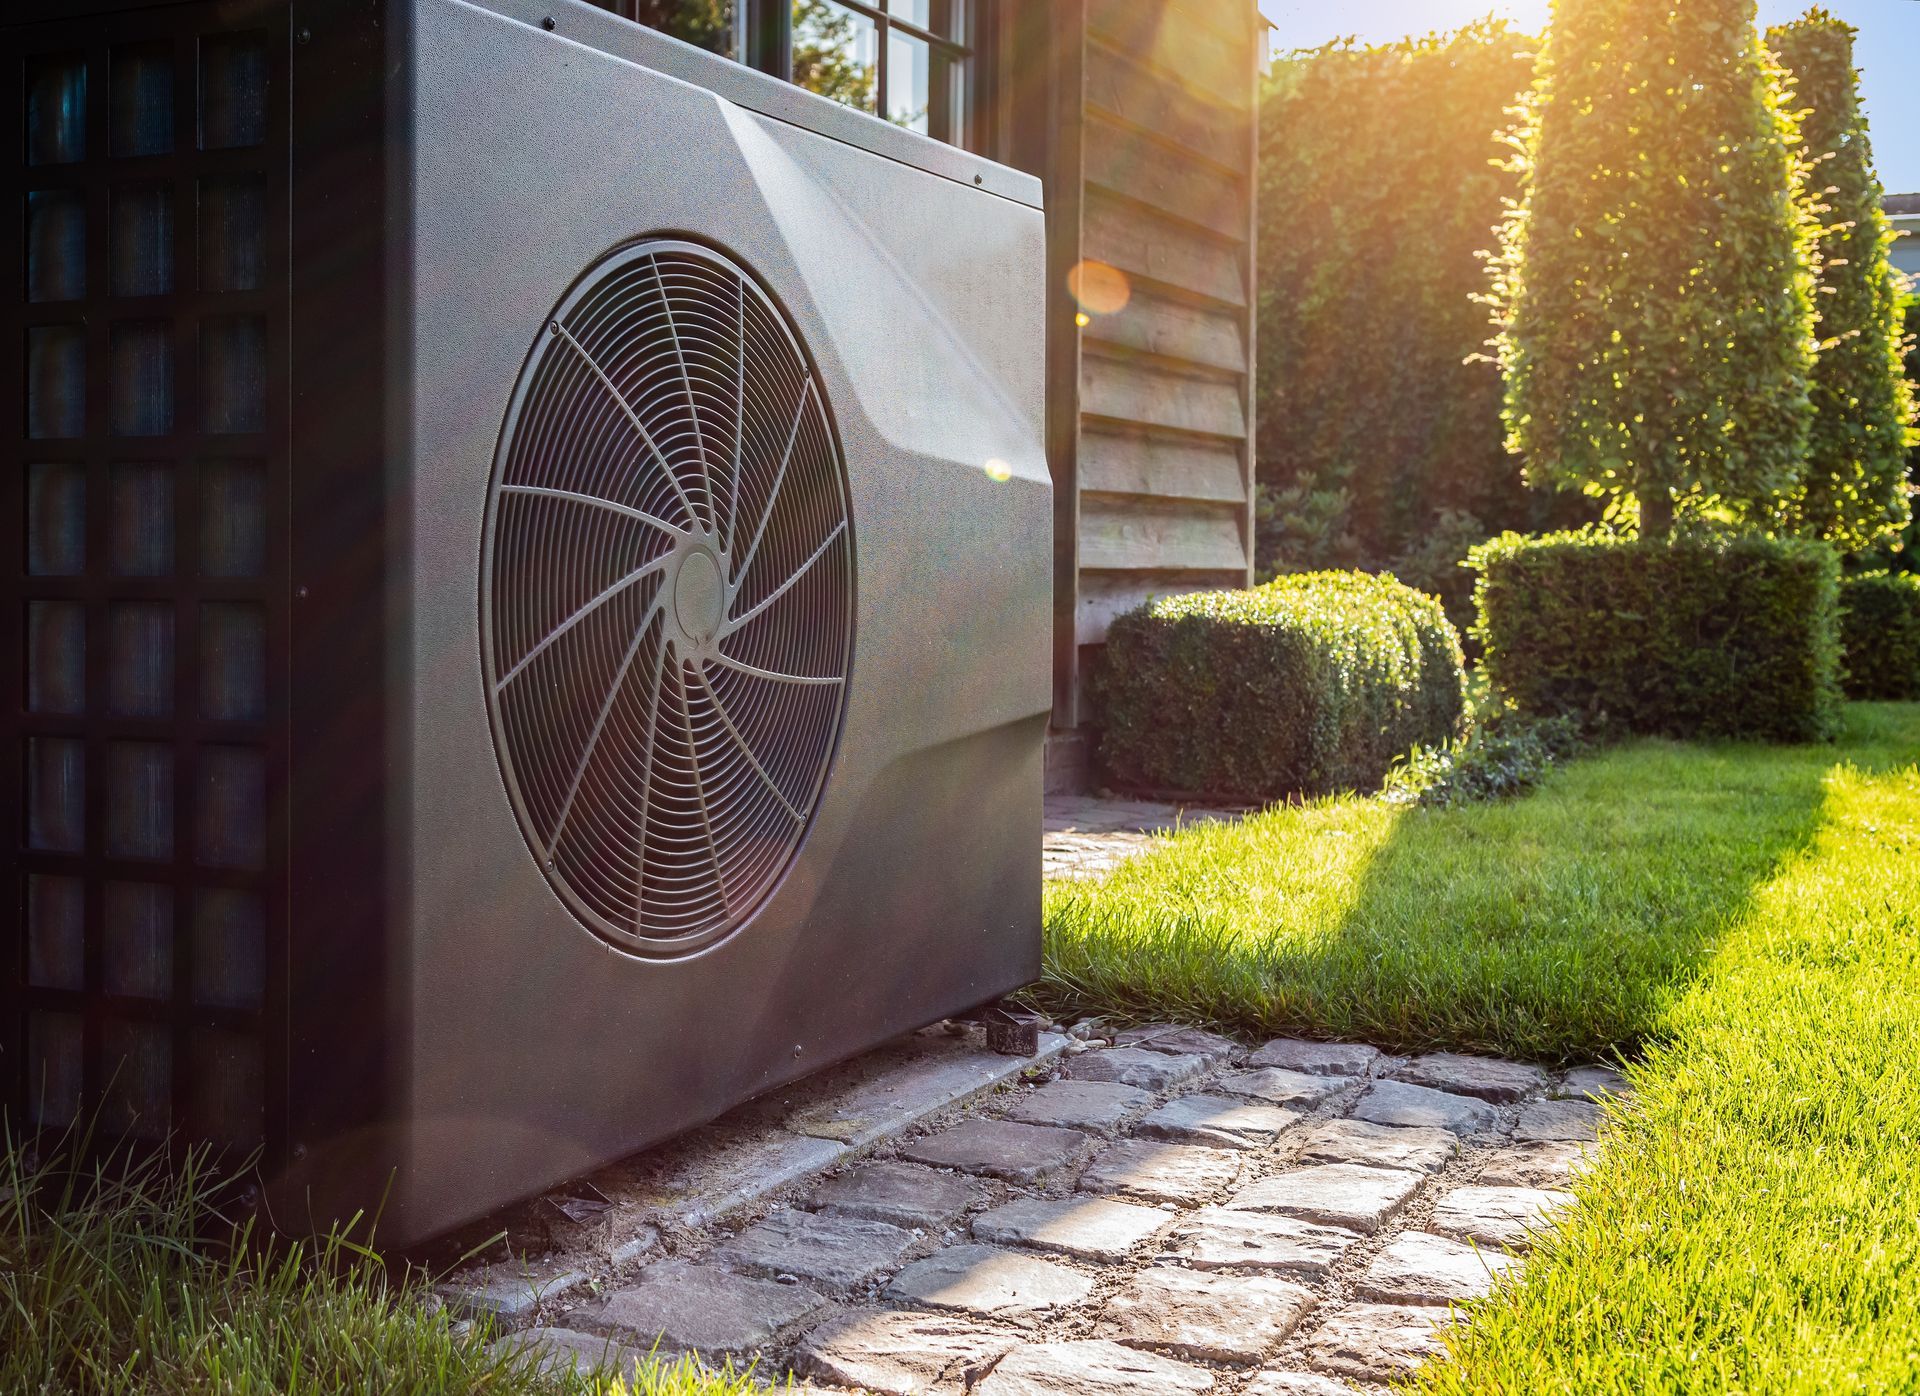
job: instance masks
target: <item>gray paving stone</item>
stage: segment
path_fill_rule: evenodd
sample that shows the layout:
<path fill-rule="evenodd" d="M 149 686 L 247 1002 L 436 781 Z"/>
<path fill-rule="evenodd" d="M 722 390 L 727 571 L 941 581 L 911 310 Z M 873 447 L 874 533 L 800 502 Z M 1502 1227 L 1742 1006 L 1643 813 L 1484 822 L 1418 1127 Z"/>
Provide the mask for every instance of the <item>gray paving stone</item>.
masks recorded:
<path fill-rule="evenodd" d="M 1356 1388 L 1346 1383 L 1312 1373 L 1292 1372 L 1268 1372 L 1257 1375 L 1243 1390 L 1243 1396 L 1354 1396 Z"/>
<path fill-rule="evenodd" d="M 1303 1163 L 1352 1163 L 1385 1168 L 1404 1168 L 1432 1173 L 1440 1171 L 1459 1150 L 1459 1138 L 1446 1129 L 1422 1127 L 1397 1127 L 1350 1119 L 1325 1120 L 1310 1127 L 1303 1135 L 1297 1159 Z"/>
<path fill-rule="evenodd" d="M 1539 1067 L 1501 1059 L 1445 1053 L 1431 1053 L 1411 1059 L 1392 1073 L 1396 1079 L 1498 1103 L 1510 1103 L 1546 1086 L 1549 1078 Z"/>
<path fill-rule="evenodd" d="M 1077 1196 L 1060 1199 L 1019 1199 L 976 1216 L 971 1226 L 976 1241 L 1055 1251 L 1089 1260 L 1110 1261 L 1121 1259 L 1173 1219 L 1164 1211 L 1099 1197 Z"/>
<path fill-rule="evenodd" d="M 1088 1192 L 1116 1193 L 1157 1202 L 1197 1205 L 1235 1181 L 1241 1164 L 1233 1151 L 1147 1140 L 1123 1140 L 1110 1145 L 1100 1152 L 1082 1175 L 1079 1187 Z"/>
<path fill-rule="evenodd" d="M 1006 1118 L 1031 1124 L 1056 1126 L 1109 1134 L 1153 1102 L 1152 1093 L 1115 1082 L 1067 1080 L 1051 1081 L 1023 1097 L 1006 1112 Z"/>
<path fill-rule="evenodd" d="M 715 1249 L 712 1259 L 736 1268 L 769 1276 L 793 1275 L 842 1293 L 896 1266 L 917 1241 L 912 1231 L 884 1222 L 836 1214 L 781 1210 Z"/>
<path fill-rule="evenodd" d="M 1458 1188 L 1440 1198 L 1429 1226 L 1433 1231 L 1486 1245 L 1509 1247 L 1520 1252 L 1530 1248 L 1533 1236 L 1550 1225 L 1553 1214 L 1573 1202 L 1572 1195 L 1562 1191 L 1514 1187 L 1474 1186 Z"/>
<path fill-rule="evenodd" d="M 1577 1098 L 1600 1099 L 1611 1096 L 1624 1096 L 1631 1093 L 1631 1087 L 1623 1074 L 1612 1068 L 1604 1066 L 1588 1066 L 1572 1069 L 1551 1089 L 1550 1094 L 1557 1098 Z"/>
<path fill-rule="evenodd" d="M 832 1311 L 830 1301 L 806 1286 L 739 1276 L 713 1266 L 670 1260 L 646 1268 L 635 1283 L 614 1293 L 589 1314 L 596 1327 L 613 1330 L 632 1339 L 636 1348 L 675 1353 L 695 1350 L 712 1359 L 745 1358 Z"/>
<path fill-rule="evenodd" d="M 1543 1142 L 1526 1144 L 1499 1150 L 1492 1155 L 1476 1181 L 1483 1185 L 1563 1190 L 1576 1172 L 1587 1164 L 1593 1146 L 1562 1142 Z"/>
<path fill-rule="evenodd" d="M 1177 1231 L 1171 1249 L 1195 1269 L 1240 1268 L 1283 1271 L 1315 1278 L 1323 1277 L 1351 1247 L 1365 1239 L 1356 1232 L 1282 1215 L 1208 1207 L 1193 1214 Z"/>
<path fill-rule="evenodd" d="M 910 1048 L 893 1061 L 888 1051 L 870 1055 L 887 1064 L 830 1096 L 792 1114 L 782 1122 L 791 1133 L 839 1142 L 854 1149 L 864 1148 L 882 1138 L 894 1136 L 912 1124 L 954 1104 L 980 1094 L 1063 1051 L 1068 1039 L 1062 1033 L 1041 1033 L 1039 1054 L 1031 1059 L 1006 1056 L 955 1039 L 915 1038 Z"/>
<path fill-rule="evenodd" d="M 968 1179 L 905 1164 L 882 1162 L 869 1164 L 825 1182 L 812 1193 L 811 1204 L 824 1211 L 890 1223 L 899 1227 L 939 1230 L 963 1212 L 981 1195 L 983 1186 Z"/>
<path fill-rule="evenodd" d="M 1497 1113 L 1494 1107 L 1479 1099 L 1398 1081 L 1377 1081 L 1370 1086 L 1352 1112 L 1353 1118 L 1382 1125 L 1444 1128 L 1459 1133 L 1474 1133 L 1488 1128 L 1496 1122 Z"/>
<path fill-rule="evenodd" d="M 1210 1390 L 1215 1382 L 1212 1373 L 1184 1362 L 1102 1340 L 1031 1344 L 1017 1349 L 1004 1358 L 977 1388 L 979 1396 L 1172 1396 L 1176 1393 L 1198 1393 Z"/>
<path fill-rule="evenodd" d="M 1279 1039 L 1266 1044 L 1250 1056 L 1247 1064 L 1254 1067 L 1277 1067 L 1312 1075 L 1349 1076 L 1363 1075 L 1383 1056 L 1377 1048 L 1363 1044 L 1328 1043 L 1290 1039 Z"/>
<path fill-rule="evenodd" d="M 488 1349 L 493 1356 L 521 1355 L 520 1371 L 538 1371 L 546 1375 L 585 1374 L 601 1371 L 629 1372 L 644 1359 L 644 1353 L 627 1348 L 609 1337 L 554 1327 L 538 1327 L 494 1341 Z"/>
<path fill-rule="evenodd" d="M 1307 1338 L 1304 1351 L 1310 1366 L 1319 1371 L 1370 1382 L 1386 1382 L 1411 1374 L 1422 1362 L 1444 1350 L 1436 1329 L 1448 1320 L 1448 1309 L 1428 1306 L 1404 1306 L 1355 1303 L 1337 1312 Z"/>
<path fill-rule="evenodd" d="M 1496 1278 L 1518 1264 L 1517 1259 L 1499 1251 L 1424 1232 L 1404 1232 L 1374 1258 L 1354 1284 L 1355 1293 L 1366 1299 L 1403 1304 L 1442 1304 L 1478 1298 L 1490 1291 Z"/>
<path fill-rule="evenodd" d="M 437 1292 L 449 1308 L 466 1318 L 491 1318 L 500 1329 L 523 1326 L 533 1315 L 541 1303 L 560 1300 L 583 1288 L 589 1277 L 585 1271 L 575 1268 L 555 1268 L 548 1264 L 505 1263 L 464 1274 L 438 1287 Z"/>
<path fill-rule="evenodd" d="M 1212 1089 L 1228 1094 L 1248 1097 L 1277 1105 L 1311 1107 L 1327 1096 L 1344 1088 L 1352 1082 L 1344 1078 L 1321 1076 L 1275 1067 L 1264 1067 L 1228 1074 L 1213 1083 Z"/>
<path fill-rule="evenodd" d="M 1208 1067 L 1208 1059 L 1198 1055 L 1174 1055 L 1133 1047 L 1116 1047 L 1090 1052 L 1071 1058 L 1064 1068 L 1065 1075 L 1076 1080 L 1114 1082 L 1155 1092 L 1170 1089 L 1194 1078 Z"/>
<path fill-rule="evenodd" d="M 1599 1106 L 1586 1100 L 1552 1099 L 1529 1103 L 1521 1109 L 1512 1137 L 1518 1142 L 1588 1142 L 1596 1139 L 1604 1115 Z"/>
<path fill-rule="evenodd" d="M 1139 1135 L 1223 1148 L 1246 1149 L 1265 1147 L 1300 1118 L 1296 1113 L 1278 1107 L 1225 1096 L 1196 1093 L 1174 1099 L 1141 1119 L 1136 1131 Z"/>
<path fill-rule="evenodd" d="M 1001 1178 L 1029 1185 L 1080 1161 L 1090 1149 L 1089 1139 L 1079 1131 L 973 1117 L 939 1132 L 910 1141 L 899 1150 L 904 1158 L 930 1165 Z"/>
<path fill-rule="evenodd" d="M 1019 1341 L 1013 1334 L 982 1326 L 956 1315 L 915 1312 L 863 1311 L 838 1316 L 809 1335 L 800 1346 L 795 1366 L 804 1375 L 889 1396 L 957 1396 L 972 1389 L 975 1383 Z"/>
<path fill-rule="evenodd" d="M 1321 1164 L 1292 1170 L 1255 1182 L 1242 1189 L 1226 1205 L 1230 1210 L 1275 1212 L 1371 1234 L 1395 1216 L 1427 1179 L 1427 1175 L 1418 1171 L 1382 1169 L 1352 1164 Z"/>
<path fill-rule="evenodd" d="M 1196 1028 L 1173 1025 L 1152 1025 L 1124 1030 L 1115 1039 L 1117 1046 L 1139 1047 L 1174 1055 L 1198 1055 L 1211 1059 L 1225 1059 L 1238 1055 L 1241 1050 L 1238 1044 L 1223 1036 Z"/>
<path fill-rule="evenodd" d="M 1256 1362 L 1288 1336 L 1317 1299 L 1311 1290 L 1274 1276 L 1242 1276 L 1156 1266 L 1135 1274 L 1107 1303 L 1101 1332 L 1125 1344 L 1161 1349 L 1203 1360 L 1240 1364 Z"/>
<path fill-rule="evenodd" d="M 977 1244 L 951 1246 L 905 1268 L 885 1291 L 889 1298 L 900 1303 L 961 1311 L 1017 1323 L 1030 1323 L 1055 1310 L 1081 1302 L 1092 1289 L 1092 1281 L 1071 1269 L 1039 1258 Z"/>

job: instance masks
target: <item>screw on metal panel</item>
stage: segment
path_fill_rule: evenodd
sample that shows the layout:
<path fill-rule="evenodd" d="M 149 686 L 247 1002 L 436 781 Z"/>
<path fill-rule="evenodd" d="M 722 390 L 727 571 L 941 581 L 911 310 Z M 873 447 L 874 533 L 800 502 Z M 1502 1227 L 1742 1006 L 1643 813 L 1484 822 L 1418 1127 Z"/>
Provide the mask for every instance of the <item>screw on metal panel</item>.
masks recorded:
<path fill-rule="evenodd" d="M 309 594 L 309 589 L 305 586 L 296 587 L 295 595 L 296 599 L 306 599 Z"/>
<path fill-rule="evenodd" d="M 541 24 L 544 30 L 551 31 L 555 29 L 556 23 L 552 16 L 547 16 L 542 19 Z"/>
<path fill-rule="evenodd" d="M 303 28 L 297 32 L 297 42 L 303 45 L 309 43 L 312 37 L 309 29 Z"/>
<path fill-rule="evenodd" d="M 307 1146 L 302 1143 L 296 1143 L 291 1150 L 291 1156 L 296 1161 L 304 1160 L 308 1152 Z"/>
<path fill-rule="evenodd" d="M 793 1056 L 797 1058 L 801 1057 L 803 1053 L 803 1048 L 801 1044 L 796 1044 L 793 1049 Z"/>
<path fill-rule="evenodd" d="M 984 181 L 983 175 L 977 173 L 974 177 L 974 181 L 976 185 L 982 185 Z"/>

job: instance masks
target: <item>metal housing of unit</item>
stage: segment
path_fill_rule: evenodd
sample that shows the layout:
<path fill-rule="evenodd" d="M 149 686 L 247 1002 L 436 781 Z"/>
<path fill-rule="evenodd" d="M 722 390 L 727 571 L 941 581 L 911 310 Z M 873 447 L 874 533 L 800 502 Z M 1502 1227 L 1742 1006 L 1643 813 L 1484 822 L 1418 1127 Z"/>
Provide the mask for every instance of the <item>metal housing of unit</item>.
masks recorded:
<path fill-rule="evenodd" d="M 387 1196 L 381 1234 L 399 1242 L 434 1233 L 711 1118 L 737 1102 L 1029 981 L 1038 973 L 1041 748 L 1050 700 L 1051 495 L 1042 443 L 1044 239 L 1037 182 L 706 55 L 572 0 L 327 0 L 119 6 L 75 0 L 8 27 L 0 97 L 11 140 L 1 257 L 14 271 L 0 344 L 10 474 L 4 516 L 4 842 L 12 872 L 0 927 L 0 1047 L 11 1117 L 48 1131 L 97 1114 L 110 1131 L 261 1149 L 277 1215 L 294 1227 Z M 593 896 L 571 896 L 555 820 L 509 782 L 551 754 L 532 737 L 517 759 L 497 697 L 518 656 L 498 653 L 499 611 L 551 605 L 537 547 L 502 558 L 491 518 L 503 511 L 516 415 L 572 312 L 619 268 L 735 296 L 818 398 L 809 440 L 842 464 L 844 532 L 778 544 L 844 568 L 844 642 L 811 710 L 812 777 L 783 776 L 784 697 L 743 737 L 719 699 L 767 681 L 726 646 L 774 585 L 738 576 L 754 487 L 764 489 L 763 531 L 786 528 L 779 474 L 670 482 L 686 513 L 663 522 L 629 501 L 552 536 L 552 556 L 590 574 L 609 528 L 651 563 L 655 601 L 629 651 L 656 672 L 653 707 L 684 722 L 687 769 L 734 741 L 728 783 L 696 791 L 721 911 L 679 939 L 595 923 Z M 640 814 L 639 881 L 697 877 L 699 838 L 684 805 Z M 795 823 L 738 821 L 753 900 L 734 908 L 715 832 L 755 790 Z M 568 798 L 613 800 L 619 784 L 580 754 Z M 585 708 L 555 679 L 559 741 L 576 741 Z M 689 431 L 725 420 L 685 370 Z M 613 680 L 599 718 L 635 700 Z M 641 440 L 650 409 L 617 405 Z"/>

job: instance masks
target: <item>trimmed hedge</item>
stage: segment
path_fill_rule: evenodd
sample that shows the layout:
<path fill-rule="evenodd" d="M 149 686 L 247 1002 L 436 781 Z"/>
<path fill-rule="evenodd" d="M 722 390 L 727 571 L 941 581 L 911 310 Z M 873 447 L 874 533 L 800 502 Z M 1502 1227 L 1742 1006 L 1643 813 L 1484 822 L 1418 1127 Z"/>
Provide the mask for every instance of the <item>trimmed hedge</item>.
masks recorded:
<path fill-rule="evenodd" d="M 1416 745 L 1449 742 L 1459 731 L 1466 701 L 1461 641 L 1436 600 L 1387 577 L 1349 571 L 1285 575 L 1253 590 L 1205 592 L 1157 599 L 1115 620 L 1093 686 L 1104 726 L 1102 756 L 1109 779 L 1124 786 L 1182 795 L 1254 800 L 1377 787 L 1394 762 Z"/>
<path fill-rule="evenodd" d="M 1842 646 L 1846 670 L 1844 686 L 1847 697 L 1862 700 L 1920 700 L 1920 574 L 1876 572 L 1844 578 L 1840 591 Z"/>
<path fill-rule="evenodd" d="M 1476 548 L 1469 562 L 1478 572 L 1476 633 L 1485 647 L 1484 667 L 1495 691 L 1531 715 L 1569 714 L 1586 723 L 1640 733 L 1796 741 L 1832 736 L 1839 718 L 1838 558 L 1827 544 L 1795 539 L 1689 536 L 1673 540 L 1625 539 L 1585 531 L 1533 539 L 1509 534 Z"/>

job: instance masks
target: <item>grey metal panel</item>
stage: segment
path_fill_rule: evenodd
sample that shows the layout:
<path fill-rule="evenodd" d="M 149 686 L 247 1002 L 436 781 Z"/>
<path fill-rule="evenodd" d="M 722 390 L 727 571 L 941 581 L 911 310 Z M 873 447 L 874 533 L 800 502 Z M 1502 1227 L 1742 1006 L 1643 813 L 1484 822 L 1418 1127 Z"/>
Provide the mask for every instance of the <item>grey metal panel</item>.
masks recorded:
<path fill-rule="evenodd" d="M 429 1232 L 700 1121 L 735 1102 L 923 1023 L 999 995 L 1038 974 L 1040 744 L 1050 700 L 1050 489 L 1041 438 L 1043 224 L 1037 209 L 736 105 L 715 94 L 460 0 L 418 0 L 413 12 L 411 129 L 396 134 L 411 158 L 413 323 L 396 361 L 412 360 L 412 429 L 393 467 L 395 493 L 412 499 L 410 702 L 399 704 L 411 874 L 398 880 L 408 945 L 394 1017 L 411 1035 L 396 1047 L 409 1150 L 386 1226 L 401 1235 Z M 493 750 L 481 678 L 477 599 L 483 507 L 502 414 L 533 338 L 574 279 L 611 247 L 652 232 L 709 240 L 762 276 L 813 352 L 848 463 L 858 564 L 856 633 L 843 739 L 808 841 L 784 883 L 743 930 L 696 958 L 662 964 L 624 956 L 587 931 L 555 898 L 515 826 Z M 622 124 L 657 138 L 605 139 Z"/>

